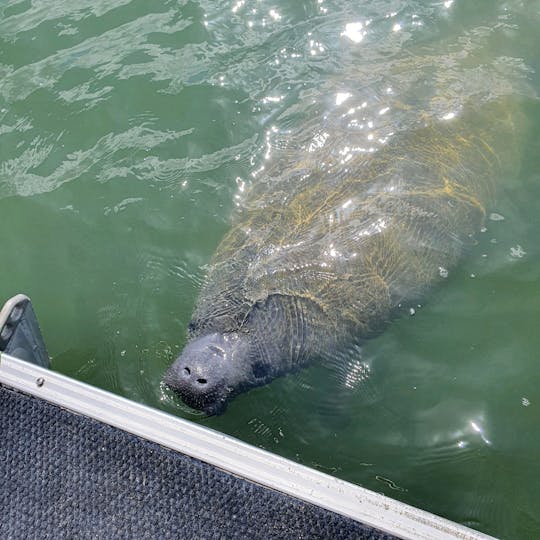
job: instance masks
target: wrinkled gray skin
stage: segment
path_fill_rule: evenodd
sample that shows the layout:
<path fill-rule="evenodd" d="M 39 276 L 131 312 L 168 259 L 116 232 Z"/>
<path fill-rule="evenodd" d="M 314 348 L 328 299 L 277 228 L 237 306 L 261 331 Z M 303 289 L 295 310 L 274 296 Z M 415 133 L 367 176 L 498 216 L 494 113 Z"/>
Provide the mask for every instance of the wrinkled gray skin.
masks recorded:
<path fill-rule="evenodd" d="M 251 354 L 249 341 L 246 336 L 235 333 L 210 333 L 189 343 L 185 348 L 181 356 L 170 369 L 166 375 L 165 382 L 174 389 L 182 396 L 185 403 L 193 408 L 205 410 L 209 414 L 216 414 L 222 412 L 233 391 L 241 391 L 243 387 L 247 388 L 255 386 L 256 378 L 252 371 L 250 363 Z"/>
<path fill-rule="evenodd" d="M 300 302 L 292 297 L 273 295 L 265 301 L 252 307 L 241 332 L 214 331 L 213 325 L 190 341 L 165 375 L 164 382 L 176 391 L 190 407 L 204 411 L 208 414 L 219 414 L 224 411 L 229 400 L 237 394 L 265 384 L 278 377 L 299 368 L 310 358 L 316 355 L 319 349 Z M 317 338 L 329 344 L 331 339 L 322 328 Z M 294 303 L 293 312 L 289 309 Z"/>
<path fill-rule="evenodd" d="M 190 406 L 210 414 L 222 413 L 231 397 L 300 368 L 317 359 L 332 358 L 346 346 L 378 333 L 398 306 L 424 294 L 449 269 L 454 266 L 482 224 L 486 206 L 492 202 L 497 176 L 516 167 L 516 115 L 510 99 L 463 110 L 458 118 L 450 122 L 432 121 L 395 137 L 381 149 L 369 155 L 358 153 L 344 165 L 332 143 L 313 153 L 307 152 L 284 170 L 271 171 L 252 187 L 231 229 L 217 249 L 190 324 L 188 345 L 166 373 L 165 382 Z"/>

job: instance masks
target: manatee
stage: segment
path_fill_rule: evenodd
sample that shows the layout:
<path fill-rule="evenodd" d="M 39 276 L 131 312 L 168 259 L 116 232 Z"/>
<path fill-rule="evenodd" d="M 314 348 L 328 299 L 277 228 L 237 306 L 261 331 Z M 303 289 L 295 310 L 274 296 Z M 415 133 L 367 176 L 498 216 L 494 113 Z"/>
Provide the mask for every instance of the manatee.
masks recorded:
<path fill-rule="evenodd" d="M 380 332 L 402 305 L 424 296 L 457 262 L 474 240 L 497 190 L 498 180 L 514 172 L 518 164 L 518 108 L 512 98 L 498 98 L 492 102 L 465 106 L 455 118 L 424 120 L 411 129 L 397 134 L 375 152 L 357 152 L 344 165 L 329 142 L 320 152 L 304 152 L 284 169 L 274 169 L 252 185 L 230 229 L 216 250 L 189 325 L 187 345 L 165 374 L 164 382 L 177 393 L 187 405 L 210 414 L 222 413 L 232 397 L 310 364 L 325 359 Z"/>

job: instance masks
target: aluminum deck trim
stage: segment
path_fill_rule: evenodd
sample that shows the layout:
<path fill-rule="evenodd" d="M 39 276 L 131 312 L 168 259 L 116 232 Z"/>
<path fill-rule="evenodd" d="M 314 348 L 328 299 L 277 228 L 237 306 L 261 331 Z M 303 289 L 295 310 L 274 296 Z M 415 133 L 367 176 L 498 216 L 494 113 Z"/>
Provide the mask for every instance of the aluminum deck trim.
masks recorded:
<path fill-rule="evenodd" d="M 77 413 L 82 414 L 200 460 L 227 472 L 351 518 L 406 540 L 487 540 L 491 537 L 440 517 L 278 456 L 216 431 L 88 385 L 65 376 L 1 353 L 0 358 L 0 384 L 37 397 Z"/>
<path fill-rule="evenodd" d="M 23 294 L 17 294 L 4 303 L 3 307 L 0 310 L 0 331 L 4 327 L 15 306 L 21 302 L 26 300 L 30 302 L 30 298 Z"/>

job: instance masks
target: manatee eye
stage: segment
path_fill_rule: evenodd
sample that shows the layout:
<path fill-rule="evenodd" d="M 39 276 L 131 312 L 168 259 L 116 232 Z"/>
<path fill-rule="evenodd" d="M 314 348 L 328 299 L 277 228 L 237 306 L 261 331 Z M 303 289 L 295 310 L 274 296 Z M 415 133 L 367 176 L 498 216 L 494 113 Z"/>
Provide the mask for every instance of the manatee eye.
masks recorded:
<path fill-rule="evenodd" d="M 266 376 L 268 374 L 269 370 L 268 366 L 260 362 L 256 362 L 252 367 L 252 371 L 254 376 L 259 379 Z"/>

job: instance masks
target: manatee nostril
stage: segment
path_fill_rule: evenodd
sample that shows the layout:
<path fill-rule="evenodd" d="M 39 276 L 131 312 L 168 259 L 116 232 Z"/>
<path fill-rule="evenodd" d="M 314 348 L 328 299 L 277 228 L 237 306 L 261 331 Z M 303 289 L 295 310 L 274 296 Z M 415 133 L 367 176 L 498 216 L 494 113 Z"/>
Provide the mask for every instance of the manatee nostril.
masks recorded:
<path fill-rule="evenodd" d="M 185 375 L 189 375 L 191 374 L 191 370 L 187 367 L 185 367 L 184 370 L 183 369 Z"/>
<path fill-rule="evenodd" d="M 202 378 L 198 378 L 200 379 L 197 379 L 197 382 L 201 384 L 205 384 L 207 383 L 207 379 Z"/>

